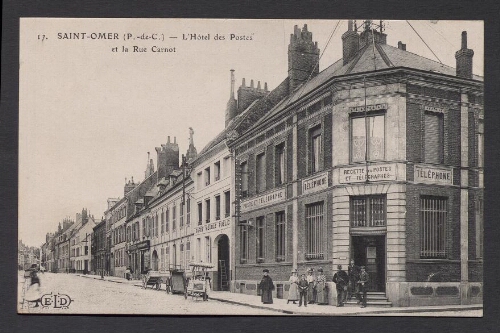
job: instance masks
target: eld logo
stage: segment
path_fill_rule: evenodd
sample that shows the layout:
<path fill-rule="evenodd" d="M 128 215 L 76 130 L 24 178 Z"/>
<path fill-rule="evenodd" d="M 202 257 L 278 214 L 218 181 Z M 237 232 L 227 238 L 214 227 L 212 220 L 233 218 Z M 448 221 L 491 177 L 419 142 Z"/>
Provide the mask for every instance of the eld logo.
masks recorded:
<path fill-rule="evenodd" d="M 69 306 L 73 300 L 67 295 L 65 294 L 55 294 L 49 293 L 51 294 L 44 294 L 41 298 L 41 305 L 45 308 L 51 307 L 55 308 L 68 309 Z"/>

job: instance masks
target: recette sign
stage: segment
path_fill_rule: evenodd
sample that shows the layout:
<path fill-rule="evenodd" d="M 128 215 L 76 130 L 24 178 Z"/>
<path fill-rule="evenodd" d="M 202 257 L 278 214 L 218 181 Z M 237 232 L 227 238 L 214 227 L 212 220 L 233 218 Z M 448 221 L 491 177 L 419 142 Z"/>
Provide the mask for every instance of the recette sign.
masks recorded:
<path fill-rule="evenodd" d="M 396 180 L 396 164 L 379 164 L 375 165 L 369 165 L 368 168 L 365 165 L 361 166 L 342 168 L 340 168 L 340 175 L 339 183 L 353 183 L 362 182 L 366 181 L 368 174 L 368 181 L 379 181 Z"/>

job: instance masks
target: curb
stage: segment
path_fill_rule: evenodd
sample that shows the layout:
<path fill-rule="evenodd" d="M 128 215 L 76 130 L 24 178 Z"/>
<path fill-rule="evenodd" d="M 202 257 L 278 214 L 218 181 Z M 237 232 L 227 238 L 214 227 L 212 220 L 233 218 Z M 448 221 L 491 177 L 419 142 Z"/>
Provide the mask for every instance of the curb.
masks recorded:
<path fill-rule="evenodd" d="M 367 315 L 388 313 L 392 314 L 397 313 L 408 313 L 431 312 L 461 311 L 470 310 L 482 310 L 484 306 L 480 305 L 467 307 L 466 308 L 458 306 L 443 308 L 423 308 L 419 309 L 411 308 L 413 309 L 399 308 L 392 308 L 385 310 L 376 310 L 359 312 L 347 313 L 307 313 L 299 312 L 288 310 L 269 308 L 264 306 L 254 305 L 242 302 L 230 300 L 214 297 L 209 297 L 209 299 L 238 305 L 247 306 L 253 308 L 266 310 L 278 312 L 291 315 L 312 316 L 362 316 Z"/>

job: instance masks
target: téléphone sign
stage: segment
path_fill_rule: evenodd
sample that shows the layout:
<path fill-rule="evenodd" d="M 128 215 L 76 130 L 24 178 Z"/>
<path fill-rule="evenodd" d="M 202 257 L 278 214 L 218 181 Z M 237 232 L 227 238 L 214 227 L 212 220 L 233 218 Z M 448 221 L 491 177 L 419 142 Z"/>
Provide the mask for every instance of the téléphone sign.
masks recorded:
<path fill-rule="evenodd" d="M 453 185 L 453 172 L 452 168 L 437 167 L 421 165 L 414 165 L 414 183 L 422 183 L 444 185 Z"/>

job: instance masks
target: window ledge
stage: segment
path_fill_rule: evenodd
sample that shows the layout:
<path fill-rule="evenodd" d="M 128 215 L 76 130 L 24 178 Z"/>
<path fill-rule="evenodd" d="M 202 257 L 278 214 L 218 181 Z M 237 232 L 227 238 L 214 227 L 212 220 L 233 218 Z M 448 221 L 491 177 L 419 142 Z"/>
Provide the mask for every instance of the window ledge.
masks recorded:
<path fill-rule="evenodd" d="M 316 254 L 305 254 L 305 258 L 308 260 L 323 259 L 324 259 L 324 255 L 323 253 L 320 253 Z"/>

